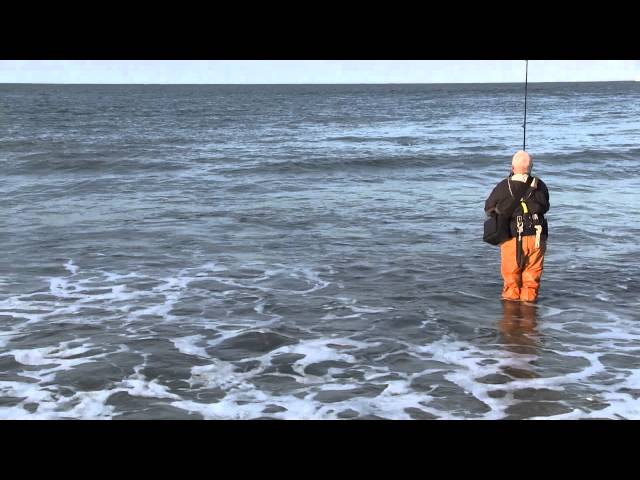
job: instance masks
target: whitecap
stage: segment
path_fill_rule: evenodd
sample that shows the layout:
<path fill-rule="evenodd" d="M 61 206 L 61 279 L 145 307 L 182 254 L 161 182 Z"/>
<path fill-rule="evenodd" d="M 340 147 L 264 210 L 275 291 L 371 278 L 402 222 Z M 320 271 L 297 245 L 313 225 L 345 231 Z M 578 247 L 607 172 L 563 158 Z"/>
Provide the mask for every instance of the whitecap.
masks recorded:
<path fill-rule="evenodd" d="M 72 275 L 74 275 L 79 271 L 79 267 L 74 264 L 73 262 L 74 261 L 70 259 L 64 266 Z"/>

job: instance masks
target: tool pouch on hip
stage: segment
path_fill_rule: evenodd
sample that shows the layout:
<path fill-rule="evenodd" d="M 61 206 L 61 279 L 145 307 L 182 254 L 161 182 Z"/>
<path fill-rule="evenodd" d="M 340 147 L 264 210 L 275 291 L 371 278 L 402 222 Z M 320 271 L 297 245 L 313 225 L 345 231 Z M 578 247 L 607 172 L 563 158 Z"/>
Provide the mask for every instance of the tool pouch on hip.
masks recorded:
<path fill-rule="evenodd" d="M 494 212 L 484 223 L 484 230 L 483 241 L 492 245 L 498 245 L 511 237 L 510 228 L 510 218 Z"/>

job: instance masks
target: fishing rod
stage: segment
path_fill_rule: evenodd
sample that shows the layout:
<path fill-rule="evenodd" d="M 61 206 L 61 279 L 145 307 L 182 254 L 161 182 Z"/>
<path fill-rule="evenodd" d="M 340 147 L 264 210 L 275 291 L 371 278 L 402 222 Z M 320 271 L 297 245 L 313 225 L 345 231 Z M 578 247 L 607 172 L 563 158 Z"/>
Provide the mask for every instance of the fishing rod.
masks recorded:
<path fill-rule="evenodd" d="M 524 113 L 523 134 L 523 150 L 526 151 L 526 126 L 527 104 L 527 96 L 528 74 L 528 60 L 525 60 L 526 64 L 525 85 L 525 94 Z"/>

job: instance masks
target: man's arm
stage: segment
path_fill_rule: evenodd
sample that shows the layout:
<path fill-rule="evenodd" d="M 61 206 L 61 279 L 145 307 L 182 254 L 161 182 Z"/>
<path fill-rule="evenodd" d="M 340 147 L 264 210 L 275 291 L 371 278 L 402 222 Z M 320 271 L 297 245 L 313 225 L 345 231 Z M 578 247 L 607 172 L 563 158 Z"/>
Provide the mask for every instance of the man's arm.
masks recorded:
<path fill-rule="evenodd" d="M 486 200 L 484 209 L 487 216 L 488 216 L 495 210 L 497 205 L 499 201 L 498 189 L 498 185 L 496 185 Z"/>

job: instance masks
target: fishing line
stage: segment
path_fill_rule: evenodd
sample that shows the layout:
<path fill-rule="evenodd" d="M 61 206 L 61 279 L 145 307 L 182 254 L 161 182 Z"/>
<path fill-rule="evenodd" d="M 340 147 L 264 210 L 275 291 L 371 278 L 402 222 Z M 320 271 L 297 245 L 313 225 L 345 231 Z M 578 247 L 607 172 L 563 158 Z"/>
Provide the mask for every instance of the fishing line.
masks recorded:
<path fill-rule="evenodd" d="M 523 134 L 523 150 L 526 151 L 526 126 L 527 104 L 527 96 L 528 74 L 528 60 L 525 60 L 526 64 L 525 85 L 525 94 L 524 113 Z"/>

